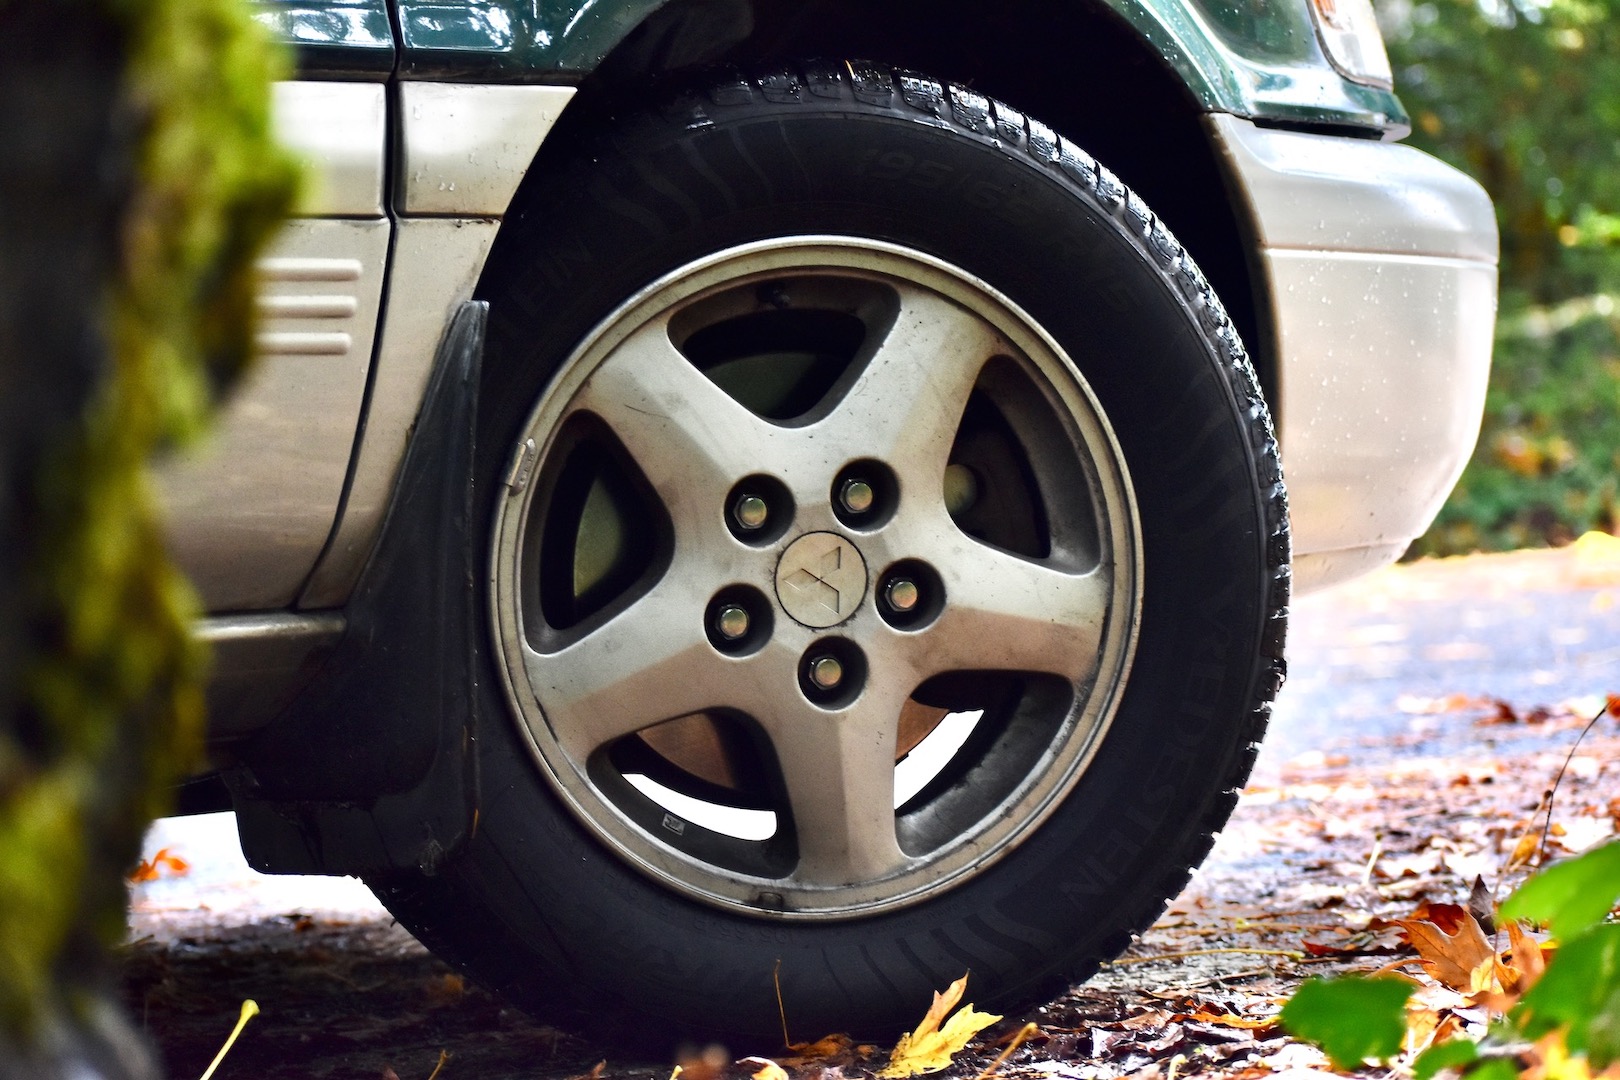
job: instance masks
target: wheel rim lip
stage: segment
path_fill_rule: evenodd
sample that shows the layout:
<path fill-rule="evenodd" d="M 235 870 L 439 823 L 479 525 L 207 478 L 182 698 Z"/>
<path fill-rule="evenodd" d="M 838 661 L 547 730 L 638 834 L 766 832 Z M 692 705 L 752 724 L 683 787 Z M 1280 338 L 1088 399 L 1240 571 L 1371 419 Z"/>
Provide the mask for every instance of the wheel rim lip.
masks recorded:
<path fill-rule="evenodd" d="M 1076 448 L 1092 470 L 1101 539 L 1111 560 L 1113 586 L 1095 684 L 1062 726 L 1065 748 L 1059 776 L 1048 778 L 1032 801 L 1027 778 L 1008 801 L 1018 808 L 1016 825 L 1001 830 L 988 851 L 973 852 L 992 830 L 983 823 L 895 877 L 830 887 L 795 884 L 792 908 L 772 911 L 740 897 L 782 890 L 782 879 L 756 877 L 702 862 L 658 840 L 597 789 L 583 763 L 569 756 L 551 734 L 539 693 L 529 682 L 522 658 L 521 555 L 534 514 L 535 484 L 498 498 L 490 552 L 490 621 L 499 656 L 497 667 L 513 718 L 542 774 L 572 815 L 621 859 L 656 882 L 713 907 L 776 920 L 844 918 L 904 908 L 968 880 L 1004 857 L 1036 832 L 1089 767 L 1119 705 L 1136 648 L 1142 599 L 1142 546 L 1140 518 L 1120 445 L 1094 393 L 1065 350 L 1013 301 L 967 271 L 916 249 L 873 239 L 831 235 L 808 235 L 756 241 L 709 254 L 674 270 L 634 294 L 593 328 L 546 386 L 513 442 L 520 448 L 532 438 L 536 475 L 548 459 L 571 404 L 590 376 L 626 340 L 653 319 L 750 278 L 791 273 L 831 272 L 886 277 L 934 291 L 972 311 L 1015 345 L 1045 390 L 1061 399 L 1066 421 L 1080 428 Z M 775 548 L 779 552 L 823 526 L 790 529 Z M 926 280 L 892 272 L 894 266 L 907 267 Z M 1054 767 L 1043 757 L 1041 771 Z"/>

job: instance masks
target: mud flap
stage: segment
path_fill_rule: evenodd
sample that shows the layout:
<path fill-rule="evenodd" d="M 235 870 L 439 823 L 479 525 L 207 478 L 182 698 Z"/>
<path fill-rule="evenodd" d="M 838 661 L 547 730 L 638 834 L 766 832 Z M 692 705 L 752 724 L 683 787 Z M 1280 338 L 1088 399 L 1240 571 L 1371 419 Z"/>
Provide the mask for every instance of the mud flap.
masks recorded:
<path fill-rule="evenodd" d="M 488 308 L 484 301 L 466 301 L 457 311 L 439 347 L 434 370 L 378 540 L 345 612 L 347 628 L 320 673 L 275 721 L 239 749 L 239 765 L 226 775 L 248 864 L 263 872 L 374 875 L 408 867 L 429 875 L 468 838 L 475 827 L 478 783 L 474 753 L 480 638 L 475 622 L 474 461 L 478 385 Z"/>

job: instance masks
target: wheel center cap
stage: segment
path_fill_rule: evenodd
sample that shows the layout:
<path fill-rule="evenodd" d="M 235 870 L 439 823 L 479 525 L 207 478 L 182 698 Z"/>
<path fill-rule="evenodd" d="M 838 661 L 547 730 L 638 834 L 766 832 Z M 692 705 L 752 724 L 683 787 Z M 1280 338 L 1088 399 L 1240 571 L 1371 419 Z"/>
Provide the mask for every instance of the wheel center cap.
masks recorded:
<path fill-rule="evenodd" d="M 867 572 L 864 560 L 857 548 L 842 536 L 829 532 L 815 532 L 801 536 L 787 547 L 778 564 L 775 581 L 777 596 L 784 610 L 799 623 L 815 628 L 829 627 L 845 621 L 856 611 L 864 596 L 867 584 Z"/>

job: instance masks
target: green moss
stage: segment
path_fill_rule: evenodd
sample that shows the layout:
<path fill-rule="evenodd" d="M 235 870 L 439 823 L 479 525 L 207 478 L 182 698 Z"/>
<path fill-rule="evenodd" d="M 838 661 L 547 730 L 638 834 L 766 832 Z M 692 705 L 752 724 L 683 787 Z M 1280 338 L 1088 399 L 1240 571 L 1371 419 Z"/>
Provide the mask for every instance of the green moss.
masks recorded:
<path fill-rule="evenodd" d="M 123 217 L 120 272 L 106 284 L 97 315 L 112 356 L 91 408 L 51 452 L 37 498 L 38 557 L 25 576 L 38 632 L 26 662 L 23 737 L 0 741 L 0 998 L 0 1023 L 25 1039 L 47 1013 L 71 1005 L 74 965 L 123 933 L 122 881 L 105 879 L 107 858 L 126 858 L 147 822 L 163 810 L 175 779 L 199 760 L 205 654 L 187 635 L 198 608 L 190 589 L 165 555 L 146 470 L 154 449 L 201 433 L 220 391 L 237 378 L 251 356 L 252 259 L 292 200 L 294 171 L 271 140 L 268 85 L 285 72 L 284 59 L 236 0 L 90 0 L 73 6 L 46 0 L 70 17 L 111 20 L 130 50 L 121 97 L 137 125 L 135 183 Z"/>

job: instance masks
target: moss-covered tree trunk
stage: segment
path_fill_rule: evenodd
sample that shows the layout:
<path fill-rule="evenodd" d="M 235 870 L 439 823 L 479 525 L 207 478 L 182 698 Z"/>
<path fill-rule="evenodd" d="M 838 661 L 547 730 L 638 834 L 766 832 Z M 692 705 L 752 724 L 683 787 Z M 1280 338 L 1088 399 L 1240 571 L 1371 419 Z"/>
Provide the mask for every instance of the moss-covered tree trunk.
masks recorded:
<path fill-rule="evenodd" d="M 267 85 L 276 70 L 273 53 L 233 0 L 0 0 L 0 1077 L 155 1076 L 148 1055 L 114 1005 L 110 951 L 124 930 L 124 873 L 135 859 L 144 825 L 161 810 L 176 774 L 194 763 L 200 738 L 202 657 L 185 635 L 194 608 L 184 583 L 164 556 L 144 471 L 155 448 L 198 432 L 218 391 L 233 378 L 248 355 L 252 256 L 287 203 L 290 172 L 269 142 Z"/>

